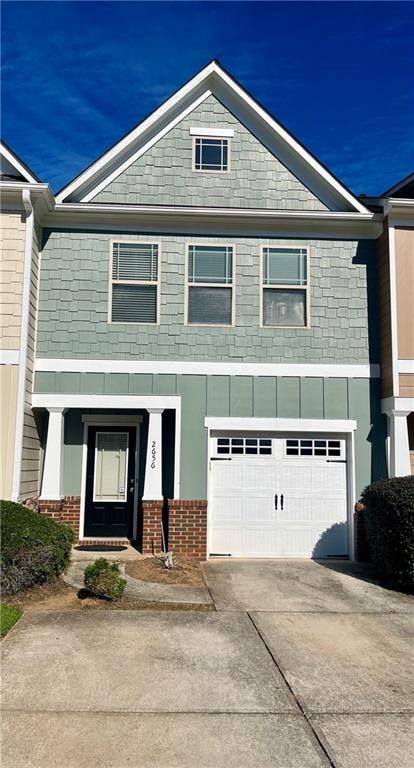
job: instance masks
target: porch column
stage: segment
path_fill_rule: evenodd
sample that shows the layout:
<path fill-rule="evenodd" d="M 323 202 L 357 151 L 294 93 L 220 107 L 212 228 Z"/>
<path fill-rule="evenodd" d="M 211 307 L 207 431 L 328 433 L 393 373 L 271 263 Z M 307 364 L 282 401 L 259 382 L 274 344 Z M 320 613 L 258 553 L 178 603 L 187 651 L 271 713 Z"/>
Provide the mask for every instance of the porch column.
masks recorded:
<path fill-rule="evenodd" d="M 409 411 L 401 411 L 393 410 L 388 413 L 390 432 L 390 443 L 389 447 L 390 453 L 389 472 L 391 477 L 411 475 L 407 416 L 409 415 Z"/>
<path fill-rule="evenodd" d="M 162 500 L 162 414 L 164 409 L 156 408 L 148 408 L 149 417 L 148 438 L 147 446 L 146 465 L 144 489 L 143 500 Z"/>
<path fill-rule="evenodd" d="M 45 457 L 44 462 L 42 488 L 40 500 L 59 500 L 63 498 L 63 447 L 64 425 L 64 414 L 66 409 L 62 408 L 48 408 L 49 414 L 49 419 Z"/>

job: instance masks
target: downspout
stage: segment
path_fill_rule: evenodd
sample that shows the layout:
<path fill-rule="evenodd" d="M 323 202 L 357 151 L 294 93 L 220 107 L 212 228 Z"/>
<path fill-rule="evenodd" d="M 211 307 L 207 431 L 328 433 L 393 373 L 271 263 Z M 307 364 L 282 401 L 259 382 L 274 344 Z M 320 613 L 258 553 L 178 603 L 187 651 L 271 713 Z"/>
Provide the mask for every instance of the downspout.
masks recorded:
<path fill-rule="evenodd" d="M 22 459 L 23 437 L 25 405 L 25 397 L 28 341 L 29 329 L 30 301 L 32 257 L 34 218 L 33 208 L 29 190 L 25 189 L 22 193 L 22 201 L 26 214 L 26 224 L 24 254 L 24 264 L 21 311 L 21 324 L 19 358 L 18 386 L 17 391 L 15 440 L 13 469 L 12 500 L 17 501 L 19 497 Z"/>

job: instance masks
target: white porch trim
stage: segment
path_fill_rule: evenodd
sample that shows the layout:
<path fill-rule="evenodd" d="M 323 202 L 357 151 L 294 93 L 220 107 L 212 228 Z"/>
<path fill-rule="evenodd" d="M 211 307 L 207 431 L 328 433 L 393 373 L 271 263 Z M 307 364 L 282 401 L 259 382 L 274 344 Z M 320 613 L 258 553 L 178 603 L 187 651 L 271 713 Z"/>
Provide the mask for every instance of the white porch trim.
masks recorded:
<path fill-rule="evenodd" d="M 148 408 L 149 416 L 148 437 L 147 444 L 146 461 L 145 480 L 143 500 L 163 500 L 162 487 L 162 418 L 163 408 Z"/>
<path fill-rule="evenodd" d="M 61 500 L 63 497 L 63 461 L 64 439 L 64 408 L 49 408 L 49 420 L 43 473 L 42 488 L 40 498 L 42 500 Z"/>
<path fill-rule="evenodd" d="M 411 469 L 407 418 L 410 413 L 414 412 L 414 397 L 390 397 L 381 401 L 381 411 L 387 415 L 388 423 L 388 435 L 387 439 L 388 451 L 388 465 L 390 477 L 406 476 L 411 474 Z"/>
<path fill-rule="evenodd" d="M 211 430 L 260 431 L 268 431 L 287 432 L 291 431 L 304 432 L 351 433 L 357 429 L 357 421 L 352 419 L 345 420 L 285 418 L 237 417 L 206 417 L 204 421 L 205 427 Z"/>

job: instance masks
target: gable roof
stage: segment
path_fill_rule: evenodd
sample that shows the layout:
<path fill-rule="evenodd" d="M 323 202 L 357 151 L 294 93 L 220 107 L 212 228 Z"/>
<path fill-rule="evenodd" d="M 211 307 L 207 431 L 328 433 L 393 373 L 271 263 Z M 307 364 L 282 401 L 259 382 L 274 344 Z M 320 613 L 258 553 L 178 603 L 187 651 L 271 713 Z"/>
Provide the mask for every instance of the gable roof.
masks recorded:
<path fill-rule="evenodd" d="M 406 197 L 411 198 L 414 194 L 414 172 L 413 172 L 401 180 L 392 187 L 383 193 L 381 197 L 395 197 L 404 198 Z"/>
<path fill-rule="evenodd" d="M 40 179 L 36 175 L 3 140 L 0 140 L 0 179 L 3 181 L 7 181 L 33 183 L 41 183 Z"/>
<path fill-rule="evenodd" d="M 208 97 L 212 93 L 268 148 L 332 210 L 352 211 L 366 214 L 369 210 L 278 121 L 273 118 L 217 61 L 213 60 L 140 123 L 89 166 L 79 175 L 57 193 L 56 198 L 57 203 L 72 202 L 88 203 L 106 186 Z"/>

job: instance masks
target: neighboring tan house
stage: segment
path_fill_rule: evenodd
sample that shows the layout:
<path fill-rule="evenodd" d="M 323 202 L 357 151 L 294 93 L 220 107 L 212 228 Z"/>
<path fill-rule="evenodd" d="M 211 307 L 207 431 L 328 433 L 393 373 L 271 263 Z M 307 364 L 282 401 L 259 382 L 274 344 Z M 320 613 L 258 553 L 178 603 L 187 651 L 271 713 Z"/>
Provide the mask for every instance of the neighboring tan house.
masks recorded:
<path fill-rule="evenodd" d="M 390 476 L 414 474 L 414 173 L 381 195 L 385 218 L 383 235 L 380 240 L 380 258 L 379 262 L 381 322 L 381 383 L 382 409 L 388 419 L 388 451 Z"/>
<path fill-rule="evenodd" d="M 33 443 L 39 455 L 39 488 L 20 479 L 19 495 L 54 517 L 72 524 L 83 542 L 134 540 L 145 553 L 161 546 L 161 523 L 170 549 L 201 559 L 211 554 L 253 557 L 354 556 L 353 507 L 363 487 L 385 474 L 385 417 L 381 414 L 379 329 L 376 242 L 383 230 L 383 215 L 370 211 L 217 63 L 213 61 L 57 195 L 55 205 L 42 214 L 43 233 L 37 331 L 36 371 L 32 402 L 40 437 L 24 436 L 23 457 Z"/>
<path fill-rule="evenodd" d="M 16 499 L 38 492 L 39 458 L 39 439 L 31 403 L 33 383 L 38 270 L 38 245 L 40 233 L 37 217 L 52 204 L 52 197 L 48 186 L 41 183 L 36 176 L 4 142 L 0 142 L 0 193 L 1 197 L 0 238 L 1 269 L 0 276 L 0 479 L 0 499 Z M 22 451 L 23 440 L 26 446 Z"/>

